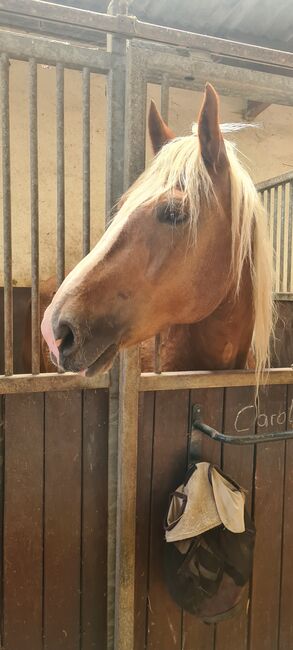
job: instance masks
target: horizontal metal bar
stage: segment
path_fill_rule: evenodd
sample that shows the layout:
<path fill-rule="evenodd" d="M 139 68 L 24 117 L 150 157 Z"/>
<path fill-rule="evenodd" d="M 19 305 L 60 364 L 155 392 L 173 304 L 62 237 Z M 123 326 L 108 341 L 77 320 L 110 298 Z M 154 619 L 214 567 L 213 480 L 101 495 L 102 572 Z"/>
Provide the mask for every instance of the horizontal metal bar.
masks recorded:
<path fill-rule="evenodd" d="M 288 172 L 281 175 L 272 178 L 267 180 L 265 180 L 256 184 L 256 190 L 261 191 L 275 187 L 275 186 L 280 185 L 293 180 L 293 172 Z"/>
<path fill-rule="evenodd" d="M 61 62 L 65 67 L 76 68 L 82 68 L 87 67 L 96 72 L 102 74 L 107 74 L 111 68 L 112 58 L 112 54 L 93 46 L 85 46 L 75 43 L 74 44 L 49 38 L 42 36 L 35 36 L 7 31 L 0 28 L 0 47 L 1 51 L 7 53 L 12 58 L 27 60 L 33 58 L 39 63 L 43 63 L 55 65 Z"/>
<path fill-rule="evenodd" d="M 141 41 L 132 42 L 132 48 L 141 52 L 144 57 L 145 64 L 144 68 L 148 81 L 155 83 L 158 78 L 158 71 L 161 76 L 160 84 L 164 75 L 168 74 L 170 78 L 170 85 L 175 86 L 182 85 L 182 81 L 193 79 L 192 90 L 202 90 L 207 79 L 216 86 L 218 92 L 222 95 L 228 95 L 239 96 L 246 100 L 251 99 L 259 101 L 288 105 L 293 105 L 293 79 L 279 74 L 272 74 L 268 72 L 237 67 L 237 60 L 233 66 L 213 61 L 211 56 L 205 53 L 186 50 L 177 50 L 170 48 L 155 47 Z"/>
<path fill-rule="evenodd" d="M 227 387 L 256 386 L 257 381 L 254 370 L 232 370 L 230 371 L 214 371 L 164 372 L 160 374 L 152 373 L 143 373 L 140 378 L 139 389 L 142 392 L 168 390 L 172 390 L 204 388 L 220 388 Z M 293 370 L 290 368 L 270 369 L 265 375 L 265 385 L 286 384 L 293 384 Z"/>
<path fill-rule="evenodd" d="M 32 16 L 21 15 L 0 10 L 0 25 L 9 29 L 17 30 L 29 34 L 38 34 L 46 37 L 50 36 L 55 38 L 60 39 L 64 42 L 65 40 L 74 41 L 80 43 L 88 43 L 98 47 L 105 48 L 107 36 L 105 32 L 95 32 L 91 29 L 84 27 L 80 27 L 77 25 L 69 25 L 63 22 L 54 22 Z"/>
<path fill-rule="evenodd" d="M 10 144 L 10 103 L 9 80 L 9 59 L 6 54 L 2 54 L 0 60 L 1 104 L 2 146 L 2 177 L 3 225 L 3 247 L 4 269 L 4 356 L 5 374 L 8 376 L 13 374 L 13 291 L 12 287 L 13 283 L 12 270 L 12 230 L 11 207 L 11 167 Z"/>
<path fill-rule="evenodd" d="M 32 280 L 31 295 L 31 333 L 32 355 L 32 373 L 37 375 L 40 371 L 40 306 L 39 283 L 39 196 L 38 189 L 39 185 L 38 178 L 38 94 L 37 65 L 35 60 L 31 59 L 29 65 L 29 102 L 30 124 L 29 132 L 30 146 L 30 187 L 31 217 L 31 276 Z"/>
<path fill-rule="evenodd" d="M 42 18 L 55 22 L 63 22 L 113 34 L 119 34 L 128 38 L 141 38 L 177 46 L 203 50 L 223 55 L 281 67 L 293 68 L 293 53 L 280 51 L 262 47 L 235 42 L 213 37 L 151 24 L 140 21 L 133 16 L 111 15 L 101 14 L 76 8 L 53 4 L 44 1 L 34 0 L 0 0 L 0 10 L 21 15 Z"/>
<path fill-rule="evenodd" d="M 237 436 L 228 435 L 221 433 L 209 426 L 199 420 L 194 419 L 192 423 L 192 429 L 198 431 L 199 431 L 213 440 L 221 443 L 241 446 L 246 445 L 256 445 L 262 443 L 269 443 L 293 438 L 293 431 L 275 432 L 264 434 Z"/>
<path fill-rule="evenodd" d="M 63 281 L 65 276 L 65 158 L 64 135 L 64 68 L 62 64 L 57 63 L 56 70 L 56 151 L 57 185 L 56 189 L 57 191 L 57 244 L 56 248 L 57 258 L 57 264 L 56 268 L 57 274 L 57 287 L 59 287 Z"/>
<path fill-rule="evenodd" d="M 285 292 L 279 293 L 281 292 L 278 292 L 274 293 L 274 300 L 277 301 L 293 301 L 293 293 L 289 292 Z"/>
<path fill-rule="evenodd" d="M 22 374 L 9 376 L 0 375 L 0 394 L 23 393 L 40 392 L 66 390 L 73 389 L 88 389 L 109 388 L 109 374 L 99 374 L 93 377 L 88 378 L 74 373 L 66 373 L 62 374 L 56 373 L 43 373 L 39 375 Z"/>

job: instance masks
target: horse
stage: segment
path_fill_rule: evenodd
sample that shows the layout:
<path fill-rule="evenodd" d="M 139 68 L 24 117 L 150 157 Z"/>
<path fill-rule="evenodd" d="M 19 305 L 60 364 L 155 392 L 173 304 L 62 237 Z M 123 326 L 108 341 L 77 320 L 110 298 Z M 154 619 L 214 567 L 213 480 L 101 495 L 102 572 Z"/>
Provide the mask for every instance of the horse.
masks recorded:
<path fill-rule="evenodd" d="M 253 351 L 258 378 L 269 363 L 270 338 L 273 328 L 272 260 L 265 212 L 251 178 L 239 161 L 233 144 L 224 139 L 219 120 L 219 98 L 214 88 L 207 82 L 197 124 L 190 135 L 177 137 L 165 123 L 152 101 L 148 120 L 149 132 L 155 156 L 148 167 L 121 198 L 111 224 L 95 247 L 68 275 L 55 294 L 43 317 L 41 329 L 54 363 L 65 371 L 82 372 L 89 376 L 109 370 L 120 350 L 137 344 L 141 344 L 141 370 L 153 371 L 153 336 L 162 333 L 162 371 L 240 369 L 246 367 L 249 351 Z"/>

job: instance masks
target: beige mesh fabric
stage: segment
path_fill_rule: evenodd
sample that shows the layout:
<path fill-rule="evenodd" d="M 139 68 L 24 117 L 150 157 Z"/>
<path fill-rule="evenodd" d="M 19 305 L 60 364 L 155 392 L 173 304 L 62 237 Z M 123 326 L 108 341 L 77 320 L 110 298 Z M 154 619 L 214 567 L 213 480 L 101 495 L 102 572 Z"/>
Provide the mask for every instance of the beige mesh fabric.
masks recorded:
<path fill-rule="evenodd" d="M 241 490 L 236 487 L 226 478 L 221 475 L 215 467 L 211 467 L 211 483 L 209 479 L 209 471 L 210 463 L 203 462 L 197 464 L 197 468 L 192 474 L 186 485 L 181 485 L 175 492 L 185 494 L 187 498 L 185 509 L 182 515 L 182 500 L 177 496 L 173 496 L 167 518 L 167 523 L 169 527 L 175 522 L 177 522 L 172 529 L 166 532 L 166 542 L 174 542 L 197 536 L 213 528 L 222 524 L 228 529 L 235 533 L 245 532 L 244 515 L 245 498 Z"/>

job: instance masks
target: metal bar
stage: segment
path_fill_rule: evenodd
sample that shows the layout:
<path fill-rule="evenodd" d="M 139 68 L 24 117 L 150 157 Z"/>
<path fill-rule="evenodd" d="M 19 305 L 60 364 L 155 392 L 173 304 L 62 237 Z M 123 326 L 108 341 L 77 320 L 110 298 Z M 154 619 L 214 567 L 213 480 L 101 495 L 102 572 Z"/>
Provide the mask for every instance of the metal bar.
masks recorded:
<path fill-rule="evenodd" d="M 110 54 L 93 45 L 87 46 L 77 43 L 64 42 L 64 36 L 62 41 L 44 36 L 10 32 L 9 30 L 0 29 L 0 35 L 1 49 L 7 53 L 11 58 L 15 58 L 23 60 L 35 59 L 37 63 L 55 64 L 60 63 L 67 67 L 78 68 L 88 67 L 94 71 L 103 74 L 107 74 L 111 67 L 112 58 Z"/>
<path fill-rule="evenodd" d="M 293 68 L 293 53 L 241 43 L 181 30 L 174 29 L 142 22 L 133 16 L 107 15 L 70 7 L 52 4 L 44 1 L 32 0 L 0 0 L 0 10 L 13 14 L 42 18 L 54 22 L 64 22 L 74 25 L 83 26 L 90 29 L 122 35 L 127 38 L 139 38 L 187 48 L 203 50 L 235 58 L 244 59 L 248 61 L 268 64 L 279 67 Z"/>
<path fill-rule="evenodd" d="M 54 391 L 76 389 L 88 389 L 109 388 L 109 378 L 108 374 L 103 374 L 88 378 L 71 373 L 60 374 L 56 373 L 43 373 L 39 375 L 23 374 L 10 376 L 0 375 L 0 394 L 24 393 Z"/>
<path fill-rule="evenodd" d="M 143 392 L 167 390 L 174 390 L 202 388 L 220 388 L 227 387 L 256 386 L 257 379 L 254 371 L 244 370 L 233 370 L 229 371 L 216 371 L 212 372 L 208 371 L 170 372 L 164 372 L 160 374 L 152 373 L 142 373 L 140 377 L 139 386 L 139 390 Z M 277 368 L 268 370 L 265 374 L 264 381 L 264 385 L 287 384 L 293 384 L 293 371 L 290 367 L 281 369 Z"/>
<path fill-rule="evenodd" d="M 168 125 L 169 107 L 169 79 L 168 75 L 163 75 L 163 77 L 161 85 L 161 114 L 163 118 L 163 119 Z"/>
<path fill-rule="evenodd" d="M 279 288 L 282 293 L 283 288 L 284 272 L 284 267 L 285 261 L 284 256 L 285 250 L 284 252 L 285 230 L 285 219 L 286 197 L 286 183 L 282 184 L 281 205 L 281 213 L 280 218 L 281 216 L 280 229 L 280 251 L 279 266 L 280 270 L 279 283 Z"/>
<path fill-rule="evenodd" d="M 168 75 L 163 75 L 161 86 L 161 114 L 165 122 L 168 123 L 169 105 L 169 79 Z M 155 336 L 155 373 L 161 373 L 162 371 L 161 348 L 162 338 L 160 333 Z"/>
<path fill-rule="evenodd" d="M 11 175 L 10 152 L 10 127 L 9 104 L 9 59 L 6 54 L 2 54 L 1 59 L 1 111 L 2 133 L 2 170 L 3 192 L 3 242 L 4 264 L 4 343 L 5 375 L 13 375 L 13 296 L 12 273 L 12 243 L 11 220 Z"/>
<path fill-rule="evenodd" d="M 288 226 L 288 244 L 287 267 L 287 292 L 292 293 L 291 274 L 292 270 L 292 239 L 293 231 L 292 233 L 293 219 L 293 181 L 291 181 L 289 188 L 289 212 L 288 217 L 289 221 Z"/>
<path fill-rule="evenodd" d="M 108 76 L 107 93 L 107 138 L 106 161 L 106 228 L 110 224 L 113 209 L 124 190 L 124 141 L 125 119 L 125 70 L 126 42 L 124 38 L 107 36 L 107 52 L 112 58 L 112 66 Z M 120 362 L 118 358 L 110 373 L 111 383 L 109 393 L 108 461 L 108 526 L 107 549 L 107 650 L 114 650 L 115 608 L 116 553 L 117 533 L 117 504 L 119 419 L 119 378 Z M 113 2 L 107 11 L 115 12 L 116 8 Z"/>
<path fill-rule="evenodd" d="M 241 446 L 246 445 L 255 445 L 259 444 L 279 441 L 293 438 L 293 431 L 275 432 L 264 434 L 241 436 L 232 436 L 221 433 L 202 422 L 194 419 L 192 425 L 193 430 L 197 430 L 213 440 L 221 443 Z"/>
<path fill-rule="evenodd" d="M 64 156 L 64 68 L 62 64 L 57 63 L 56 68 L 56 127 L 57 149 L 57 286 L 60 286 L 63 281 L 65 274 L 65 182 L 64 173 L 65 169 Z"/>
<path fill-rule="evenodd" d="M 293 301 L 293 292 L 288 293 L 284 292 L 281 293 L 277 292 L 278 293 L 274 293 L 274 300 L 277 301 Z"/>
<path fill-rule="evenodd" d="M 123 352 L 121 359 L 120 383 L 119 435 L 118 446 L 118 494 L 117 527 L 116 580 L 115 637 L 115 650 L 134 650 L 134 612 L 135 578 L 136 502 L 137 476 L 138 399 L 139 377 L 139 351 L 137 347 Z M 145 128 L 147 84 L 144 75 L 145 64 L 144 57 L 130 46 L 127 51 L 126 80 L 125 167 L 125 189 L 133 182 L 144 168 L 145 156 Z"/>
<path fill-rule="evenodd" d="M 277 288 L 277 238 L 278 216 L 278 192 L 279 186 L 276 186 L 274 190 L 274 202 L 273 225 L 273 239 L 272 241 L 274 260 L 275 275 L 274 280 L 274 292 L 276 292 Z M 278 288 L 279 290 L 279 285 Z"/>
<path fill-rule="evenodd" d="M 176 79 L 180 81 L 192 78 L 192 89 L 202 91 L 207 79 L 214 84 L 220 94 L 227 95 L 239 96 L 245 99 L 250 98 L 254 100 L 287 105 L 292 105 L 293 82 L 292 78 L 270 73 L 266 71 L 253 70 L 237 66 L 237 61 L 234 66 L 221 63 L 213 60 L 211 55 L 200 52 L 169 50 L 167 54 L 160 45 L 153 46 L 135 40 L 133 47 L 143 50 L 148 80 L 155 83 L 161 83 L 161 70 L 170 76 L 170 84 L 177 86 Z"/>
<path fill-rule="evenodd" d="M 264 190 L 275 187 L 276 185 L 280 185 L 289 181 L 293 181 L 293 172 L 288 172 L 286 173 L 272 178 L 267 180 L 265 180 L 256 184 L 256 189 L 259 191 Z"/>
<path fill-rule="evenodd" d="M 155 337 L 155 372 L 159 375 L 162 371 L 161 351 L 161 334 L 157 334 Z"/>
<path fill-rule="evenodd" d="M 83 80 L 83 129 L 83 257 L 90 251 L 90 70 L 84 67 L 82 76 Z"/>
<path fill-rule="evenodd" d="M 31 271 L 32 277 L 31 300 L 31 326 L 32 348 L 32 373 L 37 375 L 40 371 L 40 309 L 39 286 L 39 210 L 38 187 L 38 116 L 37 93 L 37 65 L 35 60 L 31 59 L 29 63 L 29 105 L 30 121 L 29 126 L 30 148 L 30 176 L 31 208 Z"/>

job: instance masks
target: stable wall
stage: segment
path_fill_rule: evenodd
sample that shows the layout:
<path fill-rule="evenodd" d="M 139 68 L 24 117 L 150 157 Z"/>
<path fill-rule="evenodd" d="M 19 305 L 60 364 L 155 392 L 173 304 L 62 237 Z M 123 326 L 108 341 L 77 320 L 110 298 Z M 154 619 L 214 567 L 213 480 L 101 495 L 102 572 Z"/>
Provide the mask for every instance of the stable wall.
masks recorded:
<path fill-rule="evenodd" d="M 12 61 L 11 66 L 10 98 L 11 112 L 12 217 L 13 227 L 13 278 L 15 286 L 30 286 L 30 192 L 29 169 L 29 141 L 28 68 L 27 63 Z M 55 68 L 41 64 L 38 69 L 39 127 L 39 184 L 41 277 L 45 279 L 55 274 L 56 245 L 56 150 L 55 83 Z M 69 270 L 82 256 L 82 103 L 81 99 L 82 81 L 80 71 L 65 70 L 65 182 L 66 204 L 66 265 Z M 256 182 L 289 171 L 293 166 L 293 133 L 291 127 L 293 119 L 293 107 L 271 105 L 255 121 L 261 125 L 258 129 L 247 129 L 232 136 L 243 155 L 242 160 Z M 92 245 L 98 240 L 104 228 L 105 210 L 106 103 L 106 82 L 104 77 L 93 74 L 91 78 L 91 213 L 92 217 L 91 238 Z M 182 135 L 190 133 L 191 122 L 196 121 L 202 97 L 201 93 L 172 88 L 170 92 L 169 123 L 177 134 Z M 223 97 L 221 101 L 221 122 L 241 122 L 245 103 L 241 98 Z M 160 90 L 158 86 L 149 86 L 149 94 L 160 106 Z M 2 261 L 0 257 L 0 283 L 3 284 Z M 148 141 L 146 157 L 150 160 L 151 150 Z M 0 244 L 2 256 L 2 231 L 1 227 Z"/>

